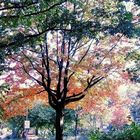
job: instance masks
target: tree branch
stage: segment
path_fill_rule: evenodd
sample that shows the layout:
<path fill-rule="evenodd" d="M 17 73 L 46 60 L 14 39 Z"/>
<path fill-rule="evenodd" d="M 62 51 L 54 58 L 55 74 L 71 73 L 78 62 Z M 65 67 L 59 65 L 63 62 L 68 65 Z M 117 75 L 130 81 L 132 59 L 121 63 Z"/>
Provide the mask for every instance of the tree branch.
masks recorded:
<path fill-rule="evenodd" d="M 90 81 L 86 82 L 88 83 L 85 89 L 79 93 L 78 94 L 74 94 L 71 96 L 66 97 L 65 104 L 69 104 L 71 102 L 77 101 L 83 98 L 86 94 L 86 93 L 88 90 L 89 89 L 92 87 L 104 78 L 105 77 L 98 77 L 94 79 L 92 78 L 95 76 L 93 76 Z"/>
<path fill-rule="evenodd" d="M 22 15 L 23 16 L 19 15 L 21 16 L 17 15 L 12 15 L 8 16 L 10 15 L 6 16 L 1 16 L 0 19 L 7 18 L 13 18 L 26 17 L 35 16 L 41 14 L 43 14 L 47 12 L 55 7 L 60 5 L 65 2 L 65 0 L 58 3 L 55 3 L 55 4 L 46 9 L 41 11 L 28 14 Z"/>
<path fill-rule="evenodd" d="M 80 64 L 85 57 L 86 57 L 88 52 L 89 52 L 91 45 L 93 41 L 91 41 L 90 46 L 89 44 L 88 48 L 84 54 L 81 58 L 79 62 L 77 63 Z"/>
<path fill-rule="evenodd" d="M 39 3 L 37 2 L 31 2 L 33 3 L 29 3 L 25 5 L 24 6 L 22 2 L 21 5 L 17 5 L 6 7 L 0 8 L 0 11 L 5 10 L 18 9 L 22 8 L 26 8 L 33 5 Z"/>
<path fill-rule="evenodd" d="M 96 65 L 96 67 L 100 66 L 104 60 L 115 47 L 116 47 L 123 36 L 124 35 L 121 35 L 118 40 L 116 44 L 112 46 L 110 50 L 106 53 L 102 60 Z"/>

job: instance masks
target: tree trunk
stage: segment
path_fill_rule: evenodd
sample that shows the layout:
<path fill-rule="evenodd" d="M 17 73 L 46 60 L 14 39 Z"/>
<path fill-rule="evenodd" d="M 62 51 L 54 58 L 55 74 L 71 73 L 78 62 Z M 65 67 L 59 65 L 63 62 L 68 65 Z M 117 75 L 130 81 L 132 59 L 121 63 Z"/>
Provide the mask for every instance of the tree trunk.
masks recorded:
<path fill-rule="evenodd" d="M 38 128 L 35 128 L 35 133 L 38 137 Z"/>
<path fill-rule="evenodd" d="M 75 140 L 77 139 L 77 134 L 78 122 L 78 114 L 76 112 L 75 117 Z"/>
<path fill-rule="evenodd" d="M 63 130 L 64 120 L 63 109 L 61 108 L 62 109 L 57 109 L 56 112 L 56 140 L 63 140 Z"/>

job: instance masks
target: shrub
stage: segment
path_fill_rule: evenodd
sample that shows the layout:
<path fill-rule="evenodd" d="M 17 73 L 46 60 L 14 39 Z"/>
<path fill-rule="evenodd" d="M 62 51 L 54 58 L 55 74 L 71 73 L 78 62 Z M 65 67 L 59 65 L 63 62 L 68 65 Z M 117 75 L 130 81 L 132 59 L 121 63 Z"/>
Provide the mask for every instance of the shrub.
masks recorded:
<path fill-rule="evenodd" d="M 131 125 L 127 125 L 126 127 L 126 125 L 121 128 L 117 129 L 113 129 L 111 130 L 107 133 L 97 130 L 95 131 L 91 131 L 89 134 L 89 139 L 92 140 L 113 140 L 111 139 L 116 140 L 140 140 L 140 126 L 136 125 L 138 124 L 132 123 Z"/>

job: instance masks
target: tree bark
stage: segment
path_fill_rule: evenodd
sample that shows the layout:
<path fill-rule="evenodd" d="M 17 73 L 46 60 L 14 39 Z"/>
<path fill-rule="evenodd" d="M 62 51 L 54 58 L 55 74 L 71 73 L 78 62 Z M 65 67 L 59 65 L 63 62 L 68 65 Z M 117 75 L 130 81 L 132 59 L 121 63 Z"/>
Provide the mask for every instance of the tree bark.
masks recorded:
<path fill-rule="evenodd" d="M 60 109 L 56 109 L 56 140 L 63 140 L 63 130 L 64 120 L 63 109 L 61 108 L 62 109 L 58 108 Z"/>

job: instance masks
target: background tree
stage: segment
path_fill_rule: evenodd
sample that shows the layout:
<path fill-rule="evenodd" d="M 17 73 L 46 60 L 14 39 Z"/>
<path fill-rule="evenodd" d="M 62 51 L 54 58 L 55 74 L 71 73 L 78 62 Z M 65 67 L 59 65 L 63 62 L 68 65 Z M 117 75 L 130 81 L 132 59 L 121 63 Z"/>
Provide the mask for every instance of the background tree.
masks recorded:
<path fill-rule="evenodd" d="M 28 110 L 28 119 L 29 119 L 31 124 L 31 128 L 34 128 L 36 131 L 36 135 L 38 135 L 38 130 L 47 130 L 47 134 L 46 132 L 47 137 L 51 137 L 54 136 L 55 132 L 55 117 L 56 119 L 55 111 L 51 108 L 41 103 L 35 104 L 33 108 Z M 21 137 L 24 130 L 24 126 L 25 116 L 19 115 L 15 116 L 14 116 L 8 119 L 7 118 L 8 127 L 12 129 L 13 133 L 12 134 L 12 138 L 19 138 Z M 68 129 L 64 132 L 67 133 L 72 126 L 72 125 L 75 120 L 75 111 L 70 109 L 67 109 L 64 111 L 65 115 L 65 123 L 64 127 Z M 42 136 L 41 136 L 41 137 L 45 138 Z"/>

